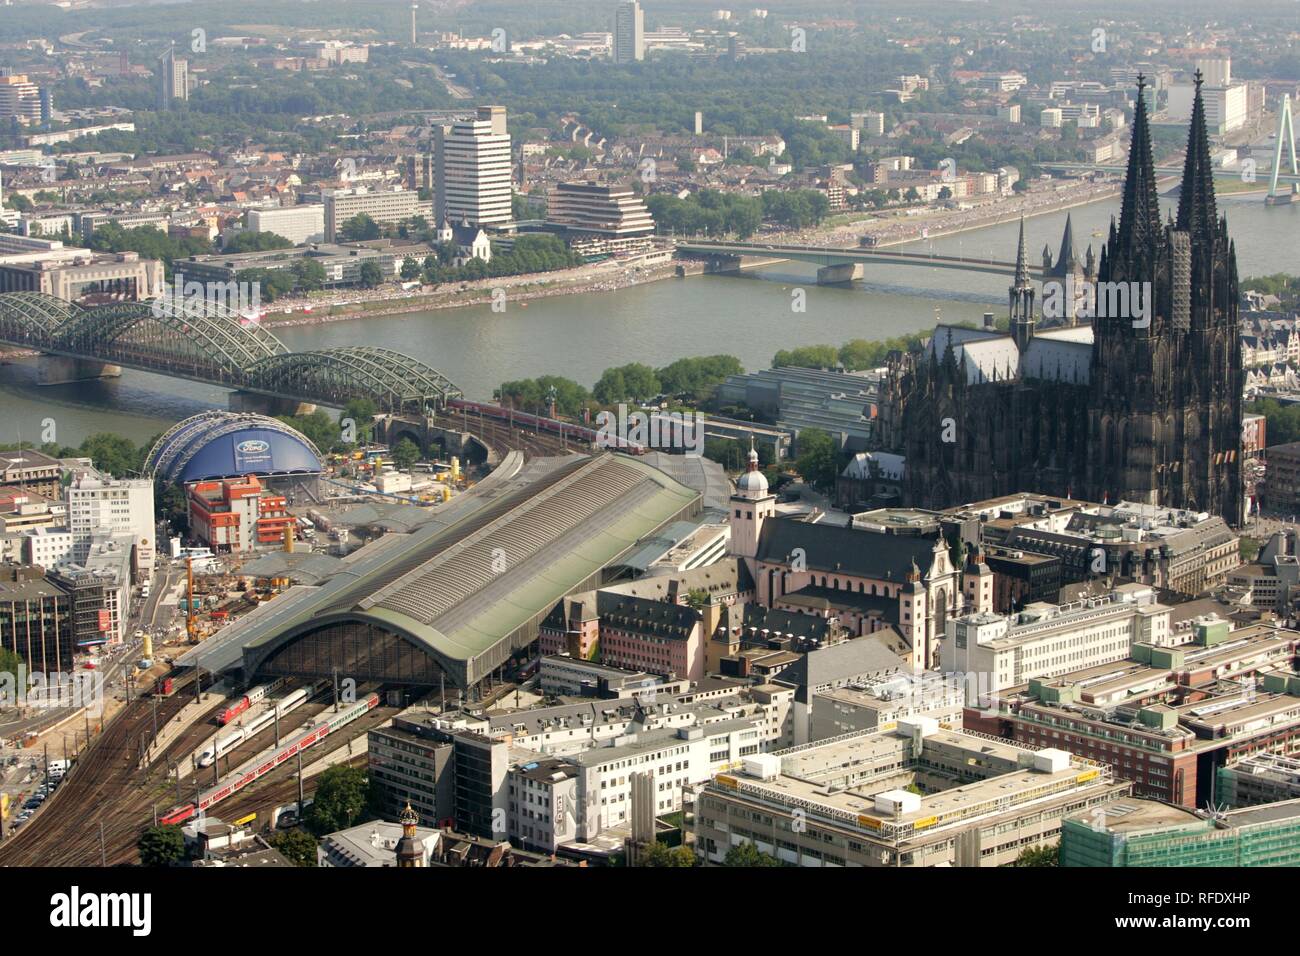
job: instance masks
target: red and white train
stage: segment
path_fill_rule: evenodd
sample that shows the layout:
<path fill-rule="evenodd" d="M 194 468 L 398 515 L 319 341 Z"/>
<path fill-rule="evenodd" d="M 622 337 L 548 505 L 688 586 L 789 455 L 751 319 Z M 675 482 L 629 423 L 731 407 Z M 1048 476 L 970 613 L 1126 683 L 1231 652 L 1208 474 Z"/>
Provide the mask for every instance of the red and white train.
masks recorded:
<path fill-rule="evenodd" d="M 218 723 L 224 726 L 246 711 L 254 704 L 259 702 L 269 694 L 274 692 L 285 684 L 286 678 L 279 678 L 273 682 L 255 687 L 231 706 L 222 711 L 218 718 Z"/>
<path fill-rule="evenodd" d="M 174 807 L 159 819 L 160 824 L 181 824 L 231 796 L 304 750 L 323 740 L 327 736 L 379 706 L 380 696 L 376 693 L 343 709 L 297 736 L 294 740 L 270 754 L 253 758 L 240 767 L 215 787 L 201 794 L 196 801 Z"/>
<path fill-rule="evenodd" d="M 246 740 L 251 740 L 254 736 L 273 722 L 277 717 L 281 718 L 308 700 L 315 691 L 314 685 L 309 685 L 291 693 L 252 719 L 245 725 L 240 726 L 229 732 L 218 736 L 212 745 L 203 751 L 197 761 L 198 767 L 207 767 Z"/>

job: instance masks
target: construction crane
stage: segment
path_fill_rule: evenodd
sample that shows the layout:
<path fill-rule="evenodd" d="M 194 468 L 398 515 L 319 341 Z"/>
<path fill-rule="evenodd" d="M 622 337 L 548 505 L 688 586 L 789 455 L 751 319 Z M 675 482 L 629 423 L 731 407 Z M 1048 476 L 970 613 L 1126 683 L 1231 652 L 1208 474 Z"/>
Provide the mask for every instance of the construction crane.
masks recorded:
<path fill-rule="evenodd" d="M 192 563 L 192 557 L 186 556 L 186 629 L 188 638 L 191 643 L 198 643 L 194 605 L 194 587 Z"/>

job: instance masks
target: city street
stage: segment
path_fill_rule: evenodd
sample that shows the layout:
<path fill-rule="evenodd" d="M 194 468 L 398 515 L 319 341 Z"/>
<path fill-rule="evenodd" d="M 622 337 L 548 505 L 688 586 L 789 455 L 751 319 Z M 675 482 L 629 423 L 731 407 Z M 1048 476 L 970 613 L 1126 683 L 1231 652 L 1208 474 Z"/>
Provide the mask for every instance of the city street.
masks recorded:
<path fill-rule="evenodd" d="M 45 757 L 47 746 L 51 762 L 73 756 L 88 734 L 95 732 L 109 716 L 113 703 L 140 694 L 142 687 L 128 687 L 130 673 L 141 656 L 144 632 L 150 633 L 160 642 L 177 609 L 177 600 L 171 592 L 181 575 L 176 568 L 160 562 L 153 578 L 150 597 L 134 602 L 133 613 L 124 628 L 126 637 L 120 644 L 97 655 L 79 659 L 78 666 L 83 669 L 86 662 L 94 662 L 96 672 L 102 679 L 103 700 L 98 713 L 85 713 L 85 708 L 20 706 L 0 712 L 0 792 L 9 795 L 9 812 L 5 821 L 6 833 L 35 791 L 45 784 Z M 39 738 L 47 733 L 50 737 L 42 743 Z M 60 725 L 64 727 L 63 733 L 54 732 Z"/>

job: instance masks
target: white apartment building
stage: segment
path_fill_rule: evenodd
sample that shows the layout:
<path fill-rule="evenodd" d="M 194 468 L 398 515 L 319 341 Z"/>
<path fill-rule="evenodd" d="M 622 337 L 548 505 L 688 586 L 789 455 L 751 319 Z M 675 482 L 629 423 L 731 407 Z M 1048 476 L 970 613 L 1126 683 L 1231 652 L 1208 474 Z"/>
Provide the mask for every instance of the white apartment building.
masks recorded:
<path fill-rule="evenodd" d="M 487 226 L 503 226 L 512 221 L 511 144 L 505 107 L 487 106 L 478 108 L 475 118 L 458 121 L 449 126 L 435 126 L 434 131 L 435 216 L 456 225 Z"/>
<path fill-rule="evenodd" d="M 617 65 L 644 60 L 645 51 L 644 13 L 637 0 L 630 0 L 620 4 L 616 11 L 614 36 L 612 48 L 613 60 Z"/>
<path fill-rule="evenodd" d="M 885 115 L 879 112 L 872 111 L 850 112 L 851 125 L 861 130 L 864 135 L 877 137 L 884 135 L 885 123 Z"/>
<path fill-rule="evenodd" d="M 264 232 L 276 234 L 297 245 L 323 241 L 325 237 L 325 208 L 323 204 L 303 204 L 286 207 L 248 210 L 245 217 L 245 229 L 250 232 Z"/>
<path fill-rule="evenodd" d="M 992 693 L 1038 678 L 1045 678 L 1126 659 L 1134 642 L 1167 647 L 1175 642 L 1171 621 L 1171 608 L 1156 602 L 1154 591 L 1147 585 L 1125 584 L 1105 596 L 1058 606 L 1044 603 L 1032 603 L 1015 616 L 981 612 L 948 620 L 940 648 L 940 669 L 945 673 L 978 674 L 980 694 Z"/>
<path fill-rule="evenodd" d="M 395 223 L 417 216 L 430 218 L 432 214 L 432 204 L 420 201 L 417 191 L 399 189 L 395 190 L 371 191 L 363 186 L 344 190 L 325 190 L 322 197 L 323 201 L 325 241 L 333 243 L 338 240 L 338 230 L 350 219 L 363 213 L 379 224 Z"/>
<path fill-rule="evenodd" d="M 1201 90 L 1205 113 L 1207 129 L 1213 135 L 1219 135 L 1239 129 L 1246 124 L 1249 110 L 1248 85 L 1242 82 L 1228 83 L 1222 86 L 1210 85 L 1207 79 Z M 1196 87 L 1191 83 L 1171 85 L 1168 92 L 1167 115 L 1172 120 L 1190 120 Z"/>
<path fill-rule="evenodd" d="M 578 769 L 570 763 L 554 759 L 527 762 L 509 771 L 506 789 L 509 797 L 508 834 L 511 842 L 529 849 L 553 852 L 561 845 L 577 838 L 577 822 L 582 810 L 578 789 Z"/>
<path fill-rule="evenodd" d="M 794 741 L 793 687 L 771 684 L 749 686 L 741 697 L 731 688 L 703 695 L 698 689 L 689 695 L 693 702 L 684 704 L 673 690 L 677 681 L 648 689 L 632 698 L 605 699 L 507 714 L 484 721 L 464 722 L 459 729 L 468 729 L 494 739 L 509 739 L 512 747 L 549 756 L 567 756 L 614 745 L 614 741 L 640 731 L 676 730 L 739 719 L 753 719 L 762 727 L 767 750 L 791 745 Z"/>
<path fill-rule="evenodd" d="M 620 737 L 612 746 L 594 748 L 565 759 L 576 768 L 577 840 L 589 840 L 602 830 L 629 825 L 632 809 L 632 775 L 637 772 L 654 774 L 654 814 L 661 815 L 681 810 L 683 789 L 709 781 L 715 774 L 740 767 L 743 758 L 767 751 L 761 719 L 739 718 L 706 725 L 645 731 Z"/>
<path fill-rule="evenodd" d="M 74 537 L 71 532 L 60 528 L 37 528 L 22 535 L 22 552 L 21 559 L 24 563 L 36 565 L 47 569 L 58 568 L 73 560 L 74 550 Z"/>
<path fill-rule="evenodd" d="M 154 486 L 149 479 L 116 479 L 89 471 L 76 473 L 67 491 L 68 529 L 74 540 L 73 560 L 83 564 L 90 549 L 91 537 L 98 535 L 128 535 L 131 540 L 136 572 L 142 577 L 150 576 L 154 567 L 155 555 Z"/>
<path fill-rule="evenodd" d="M 175 57 L 175 51 L 171 48 L 160 58 L 158 74 L 159 90 L 159 106 L 163 109 L 169 109 L 174 101 L 188 102 L 190 87 L 188 65 L 188 60 Z"/>

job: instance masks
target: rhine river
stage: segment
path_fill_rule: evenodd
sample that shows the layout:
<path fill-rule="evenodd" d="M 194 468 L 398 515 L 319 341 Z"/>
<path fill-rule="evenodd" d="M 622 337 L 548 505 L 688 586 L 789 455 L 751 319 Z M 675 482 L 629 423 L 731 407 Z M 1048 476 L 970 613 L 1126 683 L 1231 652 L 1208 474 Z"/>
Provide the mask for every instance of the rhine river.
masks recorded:
<path fill-rule="evenodd" d="M 471 399 L 486 400 L 503 380 L 558 374 L 591 386 L 606 367 L 634 362 L 660 367 L 684 355 L 734 354 L 748 371 L 766 367 L 777 350 L 805 344 L 840 344 L 852 338 L 881 339 L 931 327 L 937 319 L 978 321 L 985 311 L 1006 314 L 1008 278 L 927 267 L 868 264 L 866 279 L 844 288 L 815 286 L 815 267 L 782 262 L 741 277 L 702 276 L 664 280 L 615 291 L 586 293 L 509 304 L 505 313 L 493 313 L 488 305 L 282 328 L 275 333 L 292 349 L 362 344 L 392 348 L 425 361 L 453 379 Z M 45 388 L 36 387 L 33 361 L 22 360 L 0 368 L 0 442 L 40 441 L 43 421 L 53 418 L 59 444 L 76 445 L 93 432 L 110 431 L 142 443 L 184 417 L 207 408 L 227 406 L 225 390 L 128 370 L 116 379 Z M 1300 204 L 1266 208 L 1260 195 L 1221 198 L 1243 277 L 1281 272 L 1300 273 Z M 1015 257 L 1017 224 L 1009 223 L 896 248 L 1011 261 Z M 1119 199 L 1115 198 L 1072 209 L 1077 250 L 1082 257 L 1090 243 L 1098 254 L 1112 214 L 1118 215 Z M 1025 221 L 1031 265 L 1039 262 L 1045 243 L 1057 254 L 1066 214 L 1063 210 Z M 790 306 L 795 288 L 807 290 L 806 311 L 797 314 Z M 1162 217 L 1173 208 L 1168 197 L 1161 200 Z"/>

